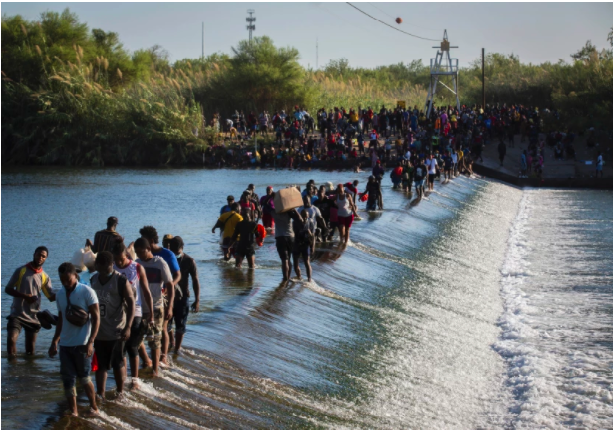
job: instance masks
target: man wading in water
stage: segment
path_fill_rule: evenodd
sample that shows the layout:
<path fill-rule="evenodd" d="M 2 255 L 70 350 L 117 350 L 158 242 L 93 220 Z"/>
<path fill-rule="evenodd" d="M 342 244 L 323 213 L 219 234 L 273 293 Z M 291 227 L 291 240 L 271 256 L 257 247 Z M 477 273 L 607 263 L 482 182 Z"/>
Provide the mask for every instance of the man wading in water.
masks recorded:
<path fill-rule="evenodd" d="M 153 327 L 153 302 L 147 279 L 146 272 L 142 265 L 128 258 L 126 254 L 126 247 L 122 242 L 113 247 L 114 269 L 119 273 L 124 274 L 136 292 L 135 311 L 129 338 L 125 345 L 125 350 L 129 357 L 132 379 L 132 384 L 131 388 L 136 389 L 139 387 L 139 350 L 148 329 Z"/>
<path fill-rule="evenodd" d="M 167 264 L 161 257 L 153 256 L 149 242 L 144 238 L 140 238 L 135 241 L 134 248 L 138 258 L 137 262 L 144 267 L 151 292 L 154 310 L 153 319 L 154 325 L 147 338 L 152 354 L 153 376 L 157 377 L 160 358 L 160 349 L 162 345 L 162 337 L 167 328 L 168 322 L 172 316 L 174 300 L 174 287 L 171 274 Z"/>
<path fill-rule="evenodd" d="M 223 236 L 222 245 L 222 250 L 225 261 L 229 261 L 231 257 L 230 254 L 231 239 L 234 233 L 235 228 L 238 223 L 243 220 L 242 216 L 239 213 L 240 207 L 238 203 L 232 203 L 230 211 L 221 214 L 216 223 L 212 229 L 212 233 L 215 233 L 215 228 L 221 228 Z"/>
<path fill-rule="evenodd" d="M 243 259 L 246 257 L 249 269 L 254 269 L 255 255 L 256 236 L 257 222 L 252 220 L 252 210 L 246 209 L 242 209 L 241 214 L 243 218 L 236 226 L 231 239 L 231 245 L 235 246 L 236 263 L 235 264 L 236 268 L 241 268 Z"/>
<path fill-rule="evenodd" d="M 107 219 L 107 229 L 96 232 L 93 245 L 89 239 L 86 240 L 86 247 L 90 247 L 93 253 L 97 253 L 103 251 L 110 251 L 116 243 L 123 242 L 123 237 L 115 231 L 118 224 L 118 218 L 112 216 Z"/>
<path fill-rule="evenodd" d="M 100 328 L 94 344 L 99 366 L 96 375 L 97 395 L 104 400 L 106 388 L 107 373 L 112 367 L 118 396 L 122 396 L 126 375 L 124 360 L 124 351 L 125 341 L 129 340 L 134 316 L 135 302 L 135 291 L 126 276 L 113 269 L 113 257 L 110 252 L 102 251 L 96 257 L 95 266 L 96 272 L 90 279 L 91 285 L 98 297 L 100 313 Z"/>
<path fill-rule="evenodd" d="M 276 225 L 275 230 L 276 248 L 282 263 L 283 282 L 289 280 L 291 273 L 291 261 L 290 257 L 293 252 L 294 240 L 295 236 L 292 226 L 292 219 L 302 223 L 303 221 L 302 217 L 297 213 L 295 209 L 282 213 L 273 212 L 273 217 Z M 274 193 L 272 194 L 274 198 Z"/>
<path fill-rule="evenodd" d="M 38 317 L 43 293 L 51 301 L 55 301 L 55 296 L 49 276 L 43 271 L 42 267 L 48 257 L 48 249 L 43 246 L 36 248 L 31 262 L 15 270 L 4 291 L 13 298 L 7 328 L 7 350 L 9 358 L 14 358 L 16 354 L 17 340 L 22 329 L 25 329 L 26 354 L 30 355 L 34 354 L 37 335 L 41 327 Z"/>
<path fill-rule="evenodd" d="M 58 342 L 60 346 L 60 373 L 62 377 L 65 392 L 69 405 L 69 413 L 73 416 L 78 416 L 76 396 L 76 382 L 78 377 L 86 393 L 90 403 L 90 415 L 98 415 L 94 387 L 90 377 L 92 355 L 94 351 L 93 344 L 97 336 L 100 323 L 98 299 L 94 290 L 87 286 L 78 282 L 79 277 L 73 264 L 64 262 L 58 269 L 63 288 L 56 294 L 56 302 L 59 316 L 54 336 L 48 353 L 50 357 L 54 357 L 58 351 Z M 78 322 L 67 312 L 68 300 L 73 308 L 72 312 L 81 312 L 85 315 L 77 318 L 86 319 L 85 323 L 79 326 L 71 321 Z"/>
<path fill-rule="evenodd" d="M 184 242 L 180 236 L 175 236 L 170 243 L 171 250 L 176 255 L 181 271 L 181 279 L 179 286 L 183 294 L 180 298 L 175 291 L 175 301 L 173 311 L 173 317 L 169 322 L 169 329 L 170 347 L 174 347 L 174 354 L 179 354 L 186 329 L 188 314 L 189 316 L 189 277 L 191 277 L 195 300 L 191 307 L 194 312 L 199 312 L 199 307 L 200 287 L 196 263 L 194 259 L 183 252 Z M 176 336 L 175 338 L 171 329 L 173 322 L 174 321 L 176 328 Z"/>
<path fill-rule="evenodd" d="M 151 226 L 146 226 L 139 230 L 142 237 L 148 240 L 152 255 L 162 258 L 166 263 L 173 277 L 172 283 L 175 294 L 181 294 L 182 292 L 178 284 L 181 279 L 181 272 L 175 255 L 171 250 L 158 246 L 159 238 L 155 228 Z M 167 355 L 169 347 L 169 337 L 165 327 L 163 332 L 162 341 L 161 357 L 160 360 L 163 364 L 167 364 Z M 146 350 L 143 344 L 142 351 L 146 354 Z M 171 301 L 171 308 L 173 305 Z"/>

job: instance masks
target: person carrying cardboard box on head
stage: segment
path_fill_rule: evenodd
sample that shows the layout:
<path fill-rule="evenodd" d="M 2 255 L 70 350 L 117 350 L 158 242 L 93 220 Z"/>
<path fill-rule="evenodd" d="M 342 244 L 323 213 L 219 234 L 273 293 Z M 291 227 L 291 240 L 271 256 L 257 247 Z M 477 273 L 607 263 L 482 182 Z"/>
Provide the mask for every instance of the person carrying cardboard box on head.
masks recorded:
<path fill-rule="evenodd" d="M 303 218 L 297 213 L 295 209 L 303 205 L 302 197 L 300 191 L 294 187 L 289 187 L 270 194 L 274 197 L 274 204 L 275 208 L 272 214 L 275 224 L 275 231 L 276 247 L 282 263 L 283 282 L 289 280 L 291 272 L 291 257 L 293 250 L 295 235 L 293 230 L 292 219 L 303 224 Z"/>

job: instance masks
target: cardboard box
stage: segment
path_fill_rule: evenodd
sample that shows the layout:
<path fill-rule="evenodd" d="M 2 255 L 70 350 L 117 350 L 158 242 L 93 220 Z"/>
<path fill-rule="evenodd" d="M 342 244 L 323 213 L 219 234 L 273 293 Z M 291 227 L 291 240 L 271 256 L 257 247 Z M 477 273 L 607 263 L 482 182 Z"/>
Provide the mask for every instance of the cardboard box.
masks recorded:
<path fill-rule="evenodd" d="M 274 200 L 275 210 L 278 213 L 283 213 L 298 207 L 303 206 L 303 202 L 301 194 L 295 187 L 290 187 L 279 190 L 275 194 Z"/>

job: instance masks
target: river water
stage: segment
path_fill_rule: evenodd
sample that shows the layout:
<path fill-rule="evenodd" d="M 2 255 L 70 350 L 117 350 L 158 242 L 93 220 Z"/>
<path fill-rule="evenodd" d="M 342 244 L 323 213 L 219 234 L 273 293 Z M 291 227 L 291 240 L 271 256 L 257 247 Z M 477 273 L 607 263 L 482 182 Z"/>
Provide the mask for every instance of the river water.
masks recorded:
<path fill-rule="evenodd" d="M 58 288 L 57 267 L 105 225 L 107 216 L 119 216 L 118 230 L 128 242 L 137 238 L 140 226 L 154 225 L 160 234 L 182 235 L 186 252 L 196 259 L 201 283 L 201 313 L 190 314 L 183 352 L 157 381 L 145 377 L 142 390 L 129 393 L 124 401 L 106 401 L 97 419 L 66 418 L 58 361 L 45 355 L 53 332 L 41 330 L 35 357 L 25 357 L 22 335 L 15 363 L 6 359 L 6 320 L 2 330 L 2 429 L 78 428 L 163 429 L 232 428 L 236 429 L 365 428 L 461 429 L 504 428 L 611 428 L 613 424 L 613 343 L 611 339 L 613 290 L 613 194 L 609 192 L 558 190 L 521 190 L 495 182 L 458 177 L 412 208 L 404 194 L 391 190 L 389 178 L 384 179 L 385 212 L 361 215 L 366 219 L 354 223 L 350 245 L 343 247 L 336 242 L 319 246 L 314 263 L 314 283 L 294 282 L 284 286 L 272 237 L 256 253 L 256 271 L 238 270 L 223 262 L 212 227 L 228 193 L 237 196 L 252 182 L 261 196 L 268 184 L 278 188 L 315 179 L 316 183 L 353 181 L 354 173 L 307 171 L 161 169 L 113 170 L 37 169 L 2 171 L 2 289 L 16 268 L 30 260 L 34 247 L 43 244 L 51 249 L 45 268 Z M 9 314 L 10 297 L 2 293 L 2 319 Z M 45 301 L 42 306 L 55 312 L 54 304 Z M 359 175 L 363 187 L 368 175 Z M 88 403 L 80 396 L 80 408 Z"/>

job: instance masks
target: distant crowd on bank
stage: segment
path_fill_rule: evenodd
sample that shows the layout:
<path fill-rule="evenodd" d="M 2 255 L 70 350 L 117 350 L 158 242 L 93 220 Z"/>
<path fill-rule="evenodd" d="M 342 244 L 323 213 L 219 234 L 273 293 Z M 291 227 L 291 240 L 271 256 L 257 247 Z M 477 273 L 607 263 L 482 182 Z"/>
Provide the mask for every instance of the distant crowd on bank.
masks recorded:
<path fill-rule="evenodd" d="M 204 156 L 205 165 L 219 168 L 224 167 L 247 168 L 253 166 L 280 168 L 305 168 L 318 165 L 344 168 L 373 166 L 378 159 L 386 166 L 392 165 L 408 152 L 425 156 L 431 152 L 443 155 L 445 151 L 462 150 L 468 159 L 483 161 L 482 152 L 487 143 L 497 147 L 500 162 L 503 166 L 507 147 L 523 147 L 520 164 L 522 176 L 534 175 L 541 176 L 545 165 L 545 148 L 550 147 L 556 159 L 576 159 L 575 140 L 578 133 L 557 131 L 543 132 L 543 113 L 559 119 L 557 112 L 529 106 L 504 104 L 481 107 L 434 106 L 428 118 L 423 110 L 397 107 L 390 110 L 384 106 L 375 112 L 371 107 L 320 109 L 313 115 L 297 105 L 291 113 L 281 110 L 271 114 L 266 111 L 246 114 L 237 110 L 226 119 L 214 114 L 211 124 L 222 135 L 219 143 L 207 149 Z M 599 146 L 588 139 L 588 146 Z M 253 142 L 254 137 L 258 140 L 256 147 Z M 519 144 L 515 143 L 519 134 Z"/>

